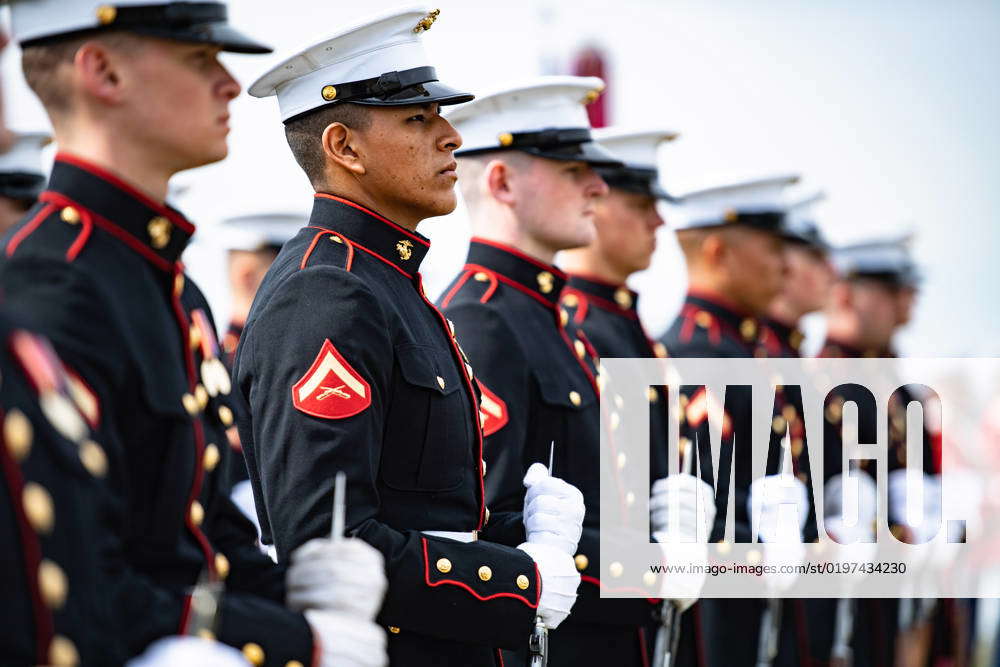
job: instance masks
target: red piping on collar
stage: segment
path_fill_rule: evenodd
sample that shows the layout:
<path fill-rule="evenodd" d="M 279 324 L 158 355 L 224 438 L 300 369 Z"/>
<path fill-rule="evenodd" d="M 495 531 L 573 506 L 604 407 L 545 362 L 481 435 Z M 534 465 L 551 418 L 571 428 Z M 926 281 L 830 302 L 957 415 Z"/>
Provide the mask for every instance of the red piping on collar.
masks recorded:
<path fill-rule="evenodd" d="M 310 226 L 306 228 L 323 230 L 323 232 L 336 235 L 342 238 L 351 248 L 356 247 L 366 252 L 389 266 L 408 278 L 413 280 L 413 275 L 405 271 L 389 260 L 385 258 L 376 252 L 350 239 L 342 233 L 324 227 L 316 226 Z M 350 265 L 353 261 L 353 251 L 352 251 L 347 269 L 350 270 Z"/>
<path fill-rule="evenodd" d="M 505 284 L 516 289 L 533 298 L 548 309 L 554 309 L 558 306 L 558 302 L 551 302 L 520 283 L 484 266 L 476 264 L 466 264 L 464 269 L 474 271 L 483 271 L 488 273 L 496 279 Z"/>
<path fill-rule="evenodd" d="M 343 198 L 325 193 L 315 193 L 314 197 L 328 199 L 339 202 L 352 207 L 373 217 L 385 223 L 414 240 L 420 243 L 426 247 L 430 247 L 430 243 L 426 240 L 416 235 L 411 231 L 375 212 L 361 205 L 355 203 Z"/>
<path fill-rule="evenodd" d="M 515 248 L 506 244 L 489 240 L 479 237 L 471 237 L 470 242 L 487 245 L 505 251 L 522 259 L 565 280 L 567 276 L 564 272 L 554 265 L 548 264 L 530 256 Z"/>
<path fill-rule="evenodd" d="M 163 271 L 172 271 L 175 265 L 162 258 L 127 231 L 77 202 L 57 192 L 49 191 L 42 193 L 39 200 L 48 201 L 58 206 L 71 206 L 89 214 L 96 225 L 122 241 L 134 251 L 138 253 Z"/>
<path fill-rule="evenodd" d="M 592 302 L 599 307 L 614 314 L 635 320 L 639 319 L 636 313 L 633 309 L 627 309 L 623 308 L 616 303 L 609 301 L 601 297 L 596 296 L 582 289 L 578 286 L 572 286 L 564 289 L 564 293 L 570 291 L 580 295 L 584 295 L 587 300 Z"/>
<path fill-rule="evenodd" d="M 167 218 L 178 227 L 190 235 L 194 233 L 195 226 L 176 212 L 164 205 L 156 202 L 132 186 L 110 172 L 80 157 L 64 152 L 58 152 L 55 157 L 55 161 L 67 163 L 82 169 L 122 190 L 127 194 Z"/>
<path fill-rule="evenodd" d="M 441 308 L 447 308 L 451 301 L 464 284 L 468 281 L 469 277 L 474 273 L 463 269 L 463 272 L 454 285 L 447 293 L 441 301 Z"/>
<path fill-rule="evenodd" d="M 610 282 L 593 274 L 581 272 L 567 271 L 567 275 L 570 277 L 575 277 L 608 287 L 618 289 L 623 288 L 632 291 L 627 285 L 628 284 Z"/>
<path fill-rule="evenodd" d="M 43 221 L 57 208 L 55 204 L 50 203 L 42 208 L 34 218 L 14 234 L 7 245 L 6 252 L 6 257 L 11 257 L 23 240 L 32 234 Z"/>

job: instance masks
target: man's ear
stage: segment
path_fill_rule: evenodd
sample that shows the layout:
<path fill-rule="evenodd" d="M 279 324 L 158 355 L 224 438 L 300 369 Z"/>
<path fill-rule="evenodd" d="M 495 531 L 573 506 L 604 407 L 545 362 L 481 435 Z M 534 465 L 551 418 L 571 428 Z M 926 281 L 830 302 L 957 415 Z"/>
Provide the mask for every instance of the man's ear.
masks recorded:
<path fill-rule="evenodd" d="M 510 206 L 516 204 L 516 198 L 514 184 L 516 177 L 515 171 L 503 159 L 491 159 L 484 170 L 485 187 L 490 196 L 503 204 Z"/>
<path fill-rule="evenodd" d="M 98 40 L 92 40 L 81 45 L 75 54 L 73 64 L 80 85 L 88 95 L 108 104 L 117 104 L 122 98 L 124 91 L 124 73 L 121 68 L 124 60 L 105 44 Z"/>
<path fill-rule="evenodd" d="M 724 260 L 729 248 L 728 240 L 723 233 L 716 232 L 711 232 L 704 237 L 701 243 L 700 252 L 701 257 L 707 266 L 719 266 Z"/>
<path fill-rule="evenodd" d="M 355 147 L 358 137 L 356 132 L 342 123 L 334 122 L 327 126 L 322 135 L 322 145 L 327 161 L 335 163 L 357 176 L 362 176 L 367 172 Z"/>

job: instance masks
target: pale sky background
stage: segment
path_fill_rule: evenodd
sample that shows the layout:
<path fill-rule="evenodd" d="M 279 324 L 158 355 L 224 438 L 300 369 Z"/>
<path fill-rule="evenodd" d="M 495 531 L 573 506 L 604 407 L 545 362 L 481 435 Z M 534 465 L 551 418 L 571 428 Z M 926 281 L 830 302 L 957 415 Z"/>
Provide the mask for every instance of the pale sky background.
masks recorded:
<path fill-rule="evenodd" d="M 796 171 L 804 175 L 803 189 L 823 189 L 829 196 L 817 212 L 826 232 L 836 243 L 907 229 L 916 231 L 915 253 L 927 276 L 914 321 L 899 338 L 903 353 L 924 356 L 957 355 L 1000 356 L 1000 271 L 995 255 L 1000 248 L 1000 85 L 1000 3 L 988 0 L 890 2 L 886 0 L 802 1 L 701 0 L 697 2 L 638 0 L 562 0 L 555 2 L 447 0 L 433 5 L 443 12 L 424 41 L 442 80 L 474 92 L 541 73 L 545 62 L 568 63 L 581 44 L 601 45 L 609 58 L 611 119 L 614 124 L 673 129 L 683 136 L 663 150 L 662 166 L 668 188 L 678 192 L 718 180 L 720 175 L 754 176 Z M 200 226 L 199 241 L 184 256 L 192 273 L 212 302 L 221 328 L 228 313 L 222 254 L 210 243 L 211 227 L 220 217 L 266 209 L 309 210 L 311 192 L 285 146 L 275 101 L 244 96 L 234 103 L 230 157 L 223 163 L 177 176 L 176 182 L 191 187 L 175 203 Z M 322 0 L 230 0 L 231 21 L 278 49 L 272 57 L 226 56 L 225 61 L 245 86 L 285 54 L 319 40 L 363 16 L 399 4 L 380 0 L 352 4 Z M 664 228 L 652 270 L 634 277 L 649 330 L 657 335 L 672 320 L 684 289 L 683 269 L 670 232 Z M 434 241 L 423 271 L 429 293 L 438 293 L 463 263 L 469 231 L 462 205 L 449 217 L 425 221 L 419 229 Z M 2 63 L 9 123 L 20 130 L 45 128 L 44 116 L 20 77 L 18 49 L 10 47 Z"/>

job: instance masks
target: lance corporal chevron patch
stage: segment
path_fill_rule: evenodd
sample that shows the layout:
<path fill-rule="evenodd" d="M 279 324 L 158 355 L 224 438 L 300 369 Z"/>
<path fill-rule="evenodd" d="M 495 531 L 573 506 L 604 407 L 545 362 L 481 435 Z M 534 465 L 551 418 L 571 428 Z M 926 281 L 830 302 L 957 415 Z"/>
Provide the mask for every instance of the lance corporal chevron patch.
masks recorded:
<path fill-rule="evenodd" d="M 370 385 L 351 366 L 330 341 L 326 339 L 313 364 L 300 380 L 292 388 L 293 407 L 304 413 L 317 417 L 331 419 L 339 419 L 353 416 L 367 409 L 371 403 Z"/>

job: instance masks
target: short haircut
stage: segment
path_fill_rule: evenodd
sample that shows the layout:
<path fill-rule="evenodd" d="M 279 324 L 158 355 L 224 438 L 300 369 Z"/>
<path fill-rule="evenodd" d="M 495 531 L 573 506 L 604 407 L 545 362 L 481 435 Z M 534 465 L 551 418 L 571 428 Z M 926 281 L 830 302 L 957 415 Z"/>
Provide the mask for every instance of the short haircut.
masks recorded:
<path fill-rule="evenodd" d="M 63 38 L 57 38 L 24 47 L 22 57 L 22 69 L 27 83 L 49 113 L 64 113 L 70 110 L 70 102 L 67 92 L 69 88 L 62 71 L 65 66 L 71 66 L 79 48 L 91 40 L 99 40 L 112 49 L 121 50 L 131 53 L 140 48 L 143 43 L 141 36 L 121 31 L 87 31 Z"/>
<path fill-rule="evenodd" d="M 322 144 L 322 136 L 326 128 L 333 123 L 340 123 L 349 128 L 362 131 L 370 127 L 372 110 L 366 106 L 352 103 L 343 103 L 321 108 L 286 122 L 285 127 L 285 135 L 294 158 L 305 173 L 314 188 L 318 188 L 324 184 L 326 160 Z"/>
<path fill-rule="evenodd" d="M 458 157 L 458 182 L 464 200 L 467 206 L 474 206 L 478 204 L 483 194 L 481 181 L 488 165 L 495 160 L 501 160 L 509 167 L 519 171 L 530 167 L 533 156 L 525 152 L 517 150 L 499 150 Z"/>

